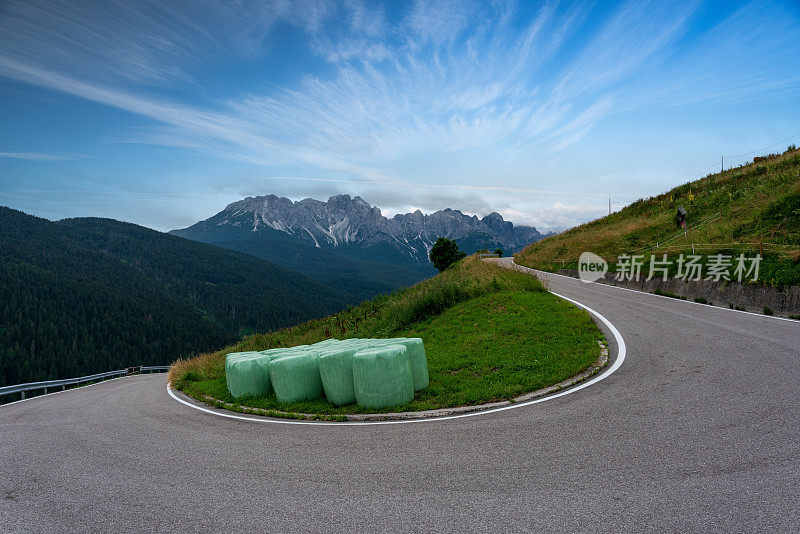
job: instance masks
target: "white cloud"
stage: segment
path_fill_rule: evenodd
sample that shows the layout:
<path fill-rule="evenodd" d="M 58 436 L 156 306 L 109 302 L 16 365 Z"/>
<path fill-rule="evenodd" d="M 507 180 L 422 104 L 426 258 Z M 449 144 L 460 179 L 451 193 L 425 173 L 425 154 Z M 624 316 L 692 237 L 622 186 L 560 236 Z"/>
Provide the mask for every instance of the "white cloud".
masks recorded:
<path fill-rule="evenodd" d="M 65 161 L 78 159 L 79 156 L 75 155 L 67 155 L 33 152 L 0 152 L 0 158 L 19 159 L 33 161 Z"/>

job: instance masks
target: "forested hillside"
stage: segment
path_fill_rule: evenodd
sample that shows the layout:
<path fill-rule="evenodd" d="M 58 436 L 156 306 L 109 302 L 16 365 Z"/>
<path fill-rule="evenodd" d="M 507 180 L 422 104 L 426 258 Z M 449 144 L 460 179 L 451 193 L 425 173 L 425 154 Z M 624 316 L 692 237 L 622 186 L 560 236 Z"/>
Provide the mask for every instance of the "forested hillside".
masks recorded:
<path fill-rule="evenodd" d="M 258 236 L 248 240 L 244 239 L 215 242 L 211 244 L 224 248 L 249 254 L 306 275 L 326 285 L 344 290 L 360 302 L 402 287 L 410 286 L 435 274 L 435 269 L 431 266 L 400 265 L 389 263 L 377 253 L 371 259 L 369 253 L 375 251 L 365 251 L 352 247 L 342 247 L 335 251 L 319 249 L 280 233 L 274 232 L 261 232 Z"/>
<path fill-rule="evenodd" d="M 166 364 L 179 357 L 214 349 L 232 342 L 247 333 L 277 329 L 330 313 L 356 302 L 351 296 L 281 267 L 253 257 L 109 219 L 71 219 L 53 222 L 0 206 L 0 385 L 81 375 L 138 364 Z"/>

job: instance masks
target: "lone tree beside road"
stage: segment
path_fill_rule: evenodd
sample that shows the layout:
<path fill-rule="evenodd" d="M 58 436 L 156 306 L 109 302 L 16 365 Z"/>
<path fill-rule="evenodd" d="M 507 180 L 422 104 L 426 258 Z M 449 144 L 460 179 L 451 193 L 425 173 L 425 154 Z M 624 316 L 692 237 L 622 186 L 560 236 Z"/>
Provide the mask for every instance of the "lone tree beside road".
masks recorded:
<path fill-rule="evenodd" d="M 429 258 L 436 268 L 441 272 L 452 264 L 466 256 L 466 254 L 459 249 L 456 241 L 439 237 L 430 251 Z"/>

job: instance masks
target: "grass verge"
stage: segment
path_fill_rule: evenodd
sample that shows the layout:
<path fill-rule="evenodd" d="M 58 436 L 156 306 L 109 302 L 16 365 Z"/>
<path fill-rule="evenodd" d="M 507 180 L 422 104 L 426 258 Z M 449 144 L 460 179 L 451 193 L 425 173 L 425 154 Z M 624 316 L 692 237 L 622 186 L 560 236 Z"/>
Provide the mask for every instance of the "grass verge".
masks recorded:
<path fill-rule="evenodd" d="M 597 360 L 602 335 L 587 313 L 546 292 L 540 283 L 530 276 L 484 263 L 471 256 L 438 276 L 409 288 L 368 302 L 340 314 L 272 333 L 250 336 L 237 345 L 220 351 L 177 362 L 170 369 L 170 380 L 175 387 L 200 400 L 207 395 L 236 406 L 248 406 L 262 409 L 328 415 L 371 412 L 355 405 L 336 407 L 323 400 L 281 404 L 274 396 L 234 399 L 227 391 L 224 375 L 224 357 L 228 352 L 312 343 L 330 337 L 421 337 L 425 343 L 431 380 L 429 387 L 418 393 L 410 404 L 382 410 L 387 412 L 414 411 L 469 405 L 510 399 L 523 393 L 551 385 L 582 372 Z"/>

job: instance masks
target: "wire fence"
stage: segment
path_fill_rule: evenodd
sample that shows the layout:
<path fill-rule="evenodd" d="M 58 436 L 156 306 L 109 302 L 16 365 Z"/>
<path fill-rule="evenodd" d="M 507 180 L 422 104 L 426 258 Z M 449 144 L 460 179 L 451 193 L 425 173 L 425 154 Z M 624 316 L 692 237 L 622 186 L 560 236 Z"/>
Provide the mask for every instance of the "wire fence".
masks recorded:
<path fill-rule="evenodd" d="M 719 220 L 721 217 L 721 212 L 717 212 L 703 219 L 695 225 L 693 225 L 684 230 L 676 232 L 662 241 L 657 241 L 655 244 L 647 245 L 637 250 L 637 252 L 649 249 L 657 249 L 678 239 L 682 236 L 687 236 L 689 232 L 696 232 L 706 227 L 712 223 Z"/>

